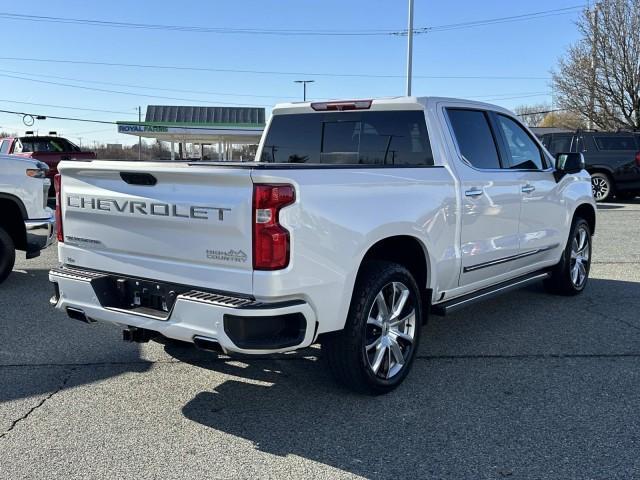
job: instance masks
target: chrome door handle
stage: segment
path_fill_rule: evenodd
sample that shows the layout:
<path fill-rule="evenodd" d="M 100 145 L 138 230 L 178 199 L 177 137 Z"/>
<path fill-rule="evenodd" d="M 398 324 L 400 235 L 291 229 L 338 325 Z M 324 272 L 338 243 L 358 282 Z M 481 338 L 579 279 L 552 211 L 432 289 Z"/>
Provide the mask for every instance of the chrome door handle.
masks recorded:
<path fill-rule="evenodd" d="M 473 188 L 469 190 L 467 190 L 465 191 L 465 195 L 468 197 L 474 197 L 479 196 L 483 194 L 483 192 L 481 189 Z"/>
<path fill-rule="evenodd" d="M 525 193 L 532 193 L 534 190 L 535 192 L 535 187 L 531 185 L 526 185 L 522 187 L 522 192 Z"/>

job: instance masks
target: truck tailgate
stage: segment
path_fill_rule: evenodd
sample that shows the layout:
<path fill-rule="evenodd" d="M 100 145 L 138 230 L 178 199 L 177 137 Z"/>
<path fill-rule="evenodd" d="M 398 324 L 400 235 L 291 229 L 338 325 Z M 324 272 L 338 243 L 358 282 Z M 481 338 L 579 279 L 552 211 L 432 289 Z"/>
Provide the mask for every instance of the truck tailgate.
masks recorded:
<path fill-rule="evenodd" d="M 250 294 L 252 290 L 252 182 L 250 169 L 190 165 L 185 163 L 95 161 L 91 162 L 62 162 L 59 167 L 62 177 L 62 206 L 64 242 L 60 249 L 61 262 L 79 267 L 225 291 Z"/>

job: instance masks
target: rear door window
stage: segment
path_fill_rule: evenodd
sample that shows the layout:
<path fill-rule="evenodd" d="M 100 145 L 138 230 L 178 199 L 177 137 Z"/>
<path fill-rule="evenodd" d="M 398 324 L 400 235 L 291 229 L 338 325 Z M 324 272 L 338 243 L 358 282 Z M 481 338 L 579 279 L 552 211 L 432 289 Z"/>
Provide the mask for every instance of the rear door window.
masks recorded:
<path fill-rule="evenodd" d="M 506 155 L 509 168 L 516 169 L 541 170 L 545 169 L 542 151 L 531 137 L 522 126 L 512 119 L 499 113 L 496 118 L 507 149 Z"/>
<path fill-rule="evenodd" d="M 480 169 L 497 169 L 501 168 L 498 152 L 493 134 L 490 127 L 486 112 L 477 110 L 459 109 L 452 108 L 447 110 L 451 125 L 460 151 L 464 158 L 473 166 Z"/>
<path fill-rule="evenodd" d="M 390 111 L 386 112 L 337 112 L 279 115 L 273 118 L 265 139 L 261 158 L 261 162 L 280 163 L 332 164 L 355 165 L 401 166 L 430 166 L 434 163 L 423 111 Z"/>
<path fill-rule="evenodd" d="M 596 145 L 599 150 L 614 151 L 637 150 L 638 148 L 637 142 L 635 137 L 631 135 L 627 136 L 595 136 L 594 138 Z"/>

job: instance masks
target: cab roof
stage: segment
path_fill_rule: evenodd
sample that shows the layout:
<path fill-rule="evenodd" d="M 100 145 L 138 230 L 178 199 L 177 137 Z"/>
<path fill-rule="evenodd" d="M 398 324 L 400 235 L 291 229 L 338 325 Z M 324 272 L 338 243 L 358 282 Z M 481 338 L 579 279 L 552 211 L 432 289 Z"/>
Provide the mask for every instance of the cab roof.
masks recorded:
<path fill-rule="evenodd" d="M 333 100 L 306 102 L 290 102 L 277 104 L 272 111 L 273 115 L 300 113 L 312 113 L 318 111 L 351 111 L 358 110 L 381 111 L 404 110 L 424 110 L 439 103 L 449 104 L 463 107 L 487 109 L 512 114 L 509 110 L 499 106 L 482 102 L 457 98 L 439 97 L 398 96 L 369 99 L 347 99 L 343 100 L 337 99 Z M 325 109 L 327 105 L 331 107 Z M 361 104 L 359 106 L 353 104 Z"/>

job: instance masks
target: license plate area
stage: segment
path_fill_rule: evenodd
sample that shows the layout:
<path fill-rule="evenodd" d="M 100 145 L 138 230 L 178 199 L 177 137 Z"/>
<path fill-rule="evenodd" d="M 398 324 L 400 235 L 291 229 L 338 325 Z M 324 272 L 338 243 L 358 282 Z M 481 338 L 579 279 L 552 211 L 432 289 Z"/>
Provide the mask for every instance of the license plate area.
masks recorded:
<path fill-rule="evenodd" d="M 130 312 L 152 317 L 161 320 L 168 319 L 178 296 L 191 289 L 185 286 L 132 278 L 113 276 L 109 275 L 92 280 L 92 286 L 101 305 L 106 308 Z"/>

